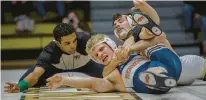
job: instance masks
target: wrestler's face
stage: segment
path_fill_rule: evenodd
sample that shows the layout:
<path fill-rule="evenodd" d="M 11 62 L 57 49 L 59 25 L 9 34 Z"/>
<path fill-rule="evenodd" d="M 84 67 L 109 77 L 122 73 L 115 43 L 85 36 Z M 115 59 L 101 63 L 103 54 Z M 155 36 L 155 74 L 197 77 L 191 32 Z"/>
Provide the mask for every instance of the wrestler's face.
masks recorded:
<path fill-rule="evenodd" d="M 128 32 L 132 29 L 131 28 L 128 22 L 126 15 L 123 15 L 121 16 L 117 19 L 114 21 L 114 27 L 113 25 L 114 29 L 114 33 L 115 31 L 120 38 L 121 36 L 121 34 L 123 31 Z"/>
<path fill-rule="evenodd" d="M 142 27 L 141 30 L 140 34 L 144 34 L 153 35 L 153 34 L 150 30 L 145 27 Z"/>
<path fill-rule="evenodd" d="M 97 45 L 92 49 L 92 51 L 91 56 L 96 60 L 102 64 L 104 65 L 108 65 L 112 59 L 114 51 L 113 53 L 113 51 L 106 43 L 102 43 Z"/>
<path fill-rule="evenodd" d="M 60 49 L 65 52 L 69 54 L 71 54 L 75 53 L 77 44 L 77 40 L 75 32 L 72 32 L 74 33 L 61 37 Z"/>

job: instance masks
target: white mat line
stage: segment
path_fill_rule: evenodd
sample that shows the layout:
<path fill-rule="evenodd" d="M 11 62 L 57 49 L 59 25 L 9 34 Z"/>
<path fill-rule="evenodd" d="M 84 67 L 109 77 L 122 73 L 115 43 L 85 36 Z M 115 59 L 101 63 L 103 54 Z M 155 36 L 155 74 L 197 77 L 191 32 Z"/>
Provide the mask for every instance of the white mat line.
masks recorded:
<path fill-rule="evenodd" d="M 72 96 L 70 97 L 41 97 L 44 98 L 117 98 L 121 96 Z"/>

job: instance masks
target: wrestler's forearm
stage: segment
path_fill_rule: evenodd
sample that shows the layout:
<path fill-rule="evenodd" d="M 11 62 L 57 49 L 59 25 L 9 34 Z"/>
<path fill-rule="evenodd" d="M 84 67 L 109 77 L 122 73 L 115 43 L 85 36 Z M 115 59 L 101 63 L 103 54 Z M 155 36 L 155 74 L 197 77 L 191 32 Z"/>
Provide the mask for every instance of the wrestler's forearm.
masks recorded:
<path fill-rule="evenodd" d="M 63 85 L 64 85 L 77 88 L 91 88 L 92 86 L 92 78 L 88 77 L 87 78 L 79 77 L 63 77 Z"/>
<path fill-rule="evenodd" d="M 165 37 L 163 36 L 157 36 L 151 39 L 145 40 L 141 40 L 137 42 L 129 47 L 130 51 L 130 55 L 131 54 L 135 52 L 138 52 L 147 48 L 155 45 L 159 43 L 163 43 L 165 41 Z"/>
<path fill-rule="evenodd" d="M 134 44 L 130 46 L 129 45 L 130 53 L 131 54 L 136 52 L 140 52 L 140 51 L 145 49 L 156 44 L 153 43 L 149 40 L 141 40 L 139 41 Z"/>
<path fill-rule="evenodd" d="M 169 42 L 166 38 L 163 37 L 165 36 L 158 36 L 150 40 L 141 40 L 138 42 L 130 46 L 130 54 L 134 53 L 135 52 L 140 52 L 140 51 L 152 46 L 153 46 L 159 43 L 162 43 L 168 48 L 175 53 L 176 53 Z"/>
<path fill-rule="evenodd" d="M 99 78 L 89 77 L 85 78 L 81 77 L 63 77 L 63 85 L 64 85 L 77 88 L 88 88 L 93 90 L 97 92 L 109 92 L 115 90 L 115 87 L 114 89 L 113 84 L 108 81 L 109 80 Z"/>
<path fill-rule="evenodd" d="M 31 87 L 37 83 L 40 77 L 45 71 L 44 69 L 38 66 L 34 69 L 34 71 L 29 74 L 29 75 L 24 78 L 24 82 L 25 80 L 28 84 L 28 87 Z"/>
<path fill-rule="evenodd" d="M 141 11 L 143 13 L 149 16 L 155 23 L 159 25 L 160 23 L 160 19 L 157 13 L 154 8 L 151 7 L 147 2 L 143 2 L 144 5 L 139 7 L 138 7 Z"/>
<path fill-rule="evenodd" d="M 105 66 L 103 72 L 103 77 L 105 77 L 109 75 L 110 73 L 114 71 L 119 64 L 117 61 L 112 60 L 109 64 L 110 65 Z"/>

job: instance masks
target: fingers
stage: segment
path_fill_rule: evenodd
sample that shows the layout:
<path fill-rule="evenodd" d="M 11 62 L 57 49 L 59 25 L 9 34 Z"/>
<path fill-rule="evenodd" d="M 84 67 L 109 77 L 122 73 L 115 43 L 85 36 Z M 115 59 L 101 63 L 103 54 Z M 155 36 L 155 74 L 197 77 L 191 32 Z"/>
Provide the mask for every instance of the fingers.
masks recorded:
<path fill-rule="evenodd" d="M 46 81 L 49 82 L 53 79 L 53 76 L 49 78 L 48 77 Z"/>
<path fill-rule="evenodd" d="M 60 75 L 55 75 L 47 79 L 47 81 L 46 86 L 50 89 L 57 89 L 55 88 L 59 87 L 59 85 L 62 80 L 62 76 Z"/>
<path fill-rule="evenodd" d="M 53 86 L 51 85 L 55 83 L 49 82 L 47 83 L 46 84 L 47 87 L 51 86 Z"/>
<path fill-rule="evenodd" d="M 51 77 L 46 80 L 48 82 L 49 82 L 55 79 L 56 75 L 55 75 Z"/>
<path fill-rule="evenodd" d="M 112 59 L 116 60 L 117 59 L 116 55 L 116 51 L 114 51 L 112 58 Z"/>
<path fill-rule="evenodd" d="M 7 82 L 4 83 L 8 85 L 9 86 L 4 86 L 5 89 L 9 90 L 13 90 L 18 89 L 18 85 L 16 84 L 11 83 Z"/>
<path fill-rule="evenodd" d="M 140 6 L 144 5 L 145 0 L 133 0 L 133 3 L 136 8 L 140 7 Z"/>
<path fill-rule="evenodd" d="M 47 82 L 54 81 L 56 81 L 57 82 L 62 80 L 62 76 L 60 75 L 55 75 L 47 79 Z"/>
<path fill-rule="evenodd" d="M 52 84 L 51 83 L 47 83 L 46 85 L 50 90 L 52 86 Z"/>
<path fill-rule="evenodd" d="M 130 52 L 130 48 L 128 47 L 125 48 L 125 53 L 127 57 L 129 56 Z"/>
<path fill-rule="evenodd" d="M 55 84 L 51 87 L 51 89 L 55 89 L 59 86 L 56 84 Z"/>
<path fill-rule="evenodd" d="M 4 90 L 4 92 L 12 93 L 12 90 Z"/>
<path fill-rule="evenodd" d="M 123 55 L 125 51 L 125 48 L 123 46 L 119 46 L 118 50 L 117 48 L 115 52 L 116 56 L 118 56 L 118 58 L 122 58 Z"/>
<path fill-rule="evenodd" d="M 122 51 L 120 51 L 123 58 L 127 58 L 129 54 L 129 48 L 128 47 L 120 46 L 121 50 Z"/>
<path fill-rule="evenodd" d="M 7 86 L 3 87 L 5 88 L 4 92 L 13 93 L 21 92 L 20 91 L 20 89 L 16 86 Z"/>
<path fill-rule="evenodd" d="M 15 85 L 13 84 L 15 83 L 6 82 L 4 83 L 11 86 Z"/>
<path fill-rule="evenodd" d="M 7 89 L 12 87 L 8 86 L 4 86 L 4 88 L 5 88 Z"/>
<path fill-rule="evenodd" d="M 54 83 L 50 82 L 47 82 L 49 83 L 46 83 L 46 86 L 50 89 L 52 89 L 56 83 L 52 82 Z"/>
<path fill-rule="evenodd" d="M 120 49 L 118 48 L 116 49 L 115 49 L 114 53 L 116 57 L 119 55 Z"/>
<path fill-rule="evenodd" d="M 17 90 L 4 90 L 4 92 L 13 93 L 17 93 L 21 91 L 19 90 L 15 89 Z"/>
<path fill-rule="evenodd" d="M 132 6 L 131 11 L 134 11 L 138 8 L 134 7 L 133 7 Z"/>
<path fill-rule="evenodd" d="M 49 87 L 50 85 L 50 83 L 46 83 L 46 86 Z"/>
<path fill-rule="evenodd" d="M 59 87 L 58 83 L 47 83 L 46 86 L 50 89 L 57 89 L 55 88 Z"/>
<path fill-rule="evenodd" d="M 133 2 L 135 6 L 136 7 L 140 5 L 139 1 L 135 0 L 133 0 Z"/>

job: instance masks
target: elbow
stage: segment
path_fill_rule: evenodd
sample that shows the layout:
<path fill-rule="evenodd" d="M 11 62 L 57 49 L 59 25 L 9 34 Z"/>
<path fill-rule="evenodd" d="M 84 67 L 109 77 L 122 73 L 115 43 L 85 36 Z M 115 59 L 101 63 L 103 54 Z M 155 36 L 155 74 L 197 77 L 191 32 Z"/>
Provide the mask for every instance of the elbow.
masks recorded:
<path fill-rule="evenodd" d="M 105 88 L 100 86 L 97 86 L 93 84 L 92 85 L 90 89 L 94 90 L 95 92 L 102 93 L 109 92 L 108 89 Z"/>
<path fill-rule="evenodd" d="M 100 93 L 104 93 L 111 92 L 111 90 L 106 87 L 98 88 L 94 88 L 93 86 L 93 90 L 96 92 Z"/>
<path fill-rule="evenodd" d="M 160 25 L 160 18 L 158 16 L 155 21 L 156 24 L 159 25 Z"/>
<path fill-rule="evenodd" d="M 163 33 L 159 36 L 162 38 L 166 39 L 166 35 L 165 32 L 161 32 Z"/>
<path fill-rule="evenodd" d="M 104 93 L 109 92 L 109 91 L 102 89 L 96 89 L 93 91 L 100 93 Z"/>
<path fill-rule="evenodd" d="M 157 23 L 155 24 L 160 25 L 160 20 L 155 22 Z"/>
<path fill-rule="evenodd" d="M 106 84 L 104 78 L 103 80 L 101 79 L 102 80 L 97 79 L 93 79 L 92 85 L 91 85 L 90 89 L 91 89 L 97 92 L 101 93 L 110 92 L 111 90 L 111 86 L 107 84 L 109 83 L 107 83 Z"/>
<path fill-rule="evenodd" d="M 162 43 L 167 39 L 163 36 L 158 36 L 156 37 L 151 41 L 155 44 Z"/>
<path fill-rule="evenodd" d="M 157 25 L 160 25 L 160 18 L 156 11 L 154 10 L 155 13 L 152 15 L 154 15 L 153 20 Z M 151 18 L 152 18 L 152 17 L 151 16 Z"/>

